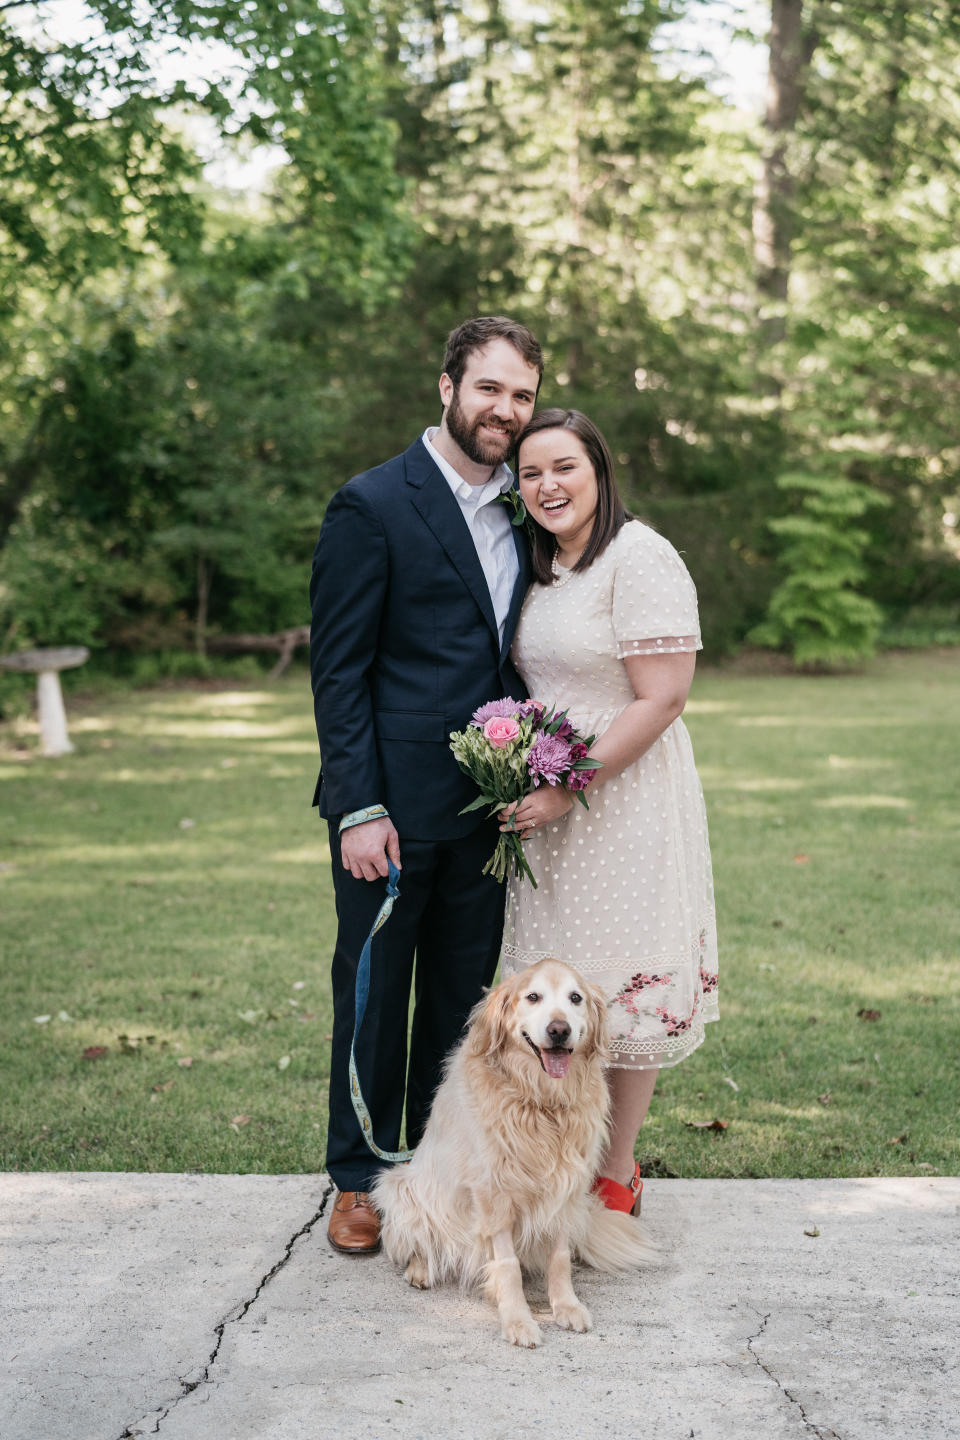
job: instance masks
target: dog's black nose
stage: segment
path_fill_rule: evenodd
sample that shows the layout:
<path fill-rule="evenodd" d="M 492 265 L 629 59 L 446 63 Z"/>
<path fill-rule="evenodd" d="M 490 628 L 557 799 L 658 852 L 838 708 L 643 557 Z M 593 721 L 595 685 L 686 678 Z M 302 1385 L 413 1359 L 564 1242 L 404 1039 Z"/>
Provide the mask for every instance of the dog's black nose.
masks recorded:
<path fill-rule="evenodd" d="M 571 1032 L 571 1026 L 562 1020 L 551 1020 L 547 1026 L 547 1034 L 553 1047 L 565 1046 L 569 1040 Z"/>

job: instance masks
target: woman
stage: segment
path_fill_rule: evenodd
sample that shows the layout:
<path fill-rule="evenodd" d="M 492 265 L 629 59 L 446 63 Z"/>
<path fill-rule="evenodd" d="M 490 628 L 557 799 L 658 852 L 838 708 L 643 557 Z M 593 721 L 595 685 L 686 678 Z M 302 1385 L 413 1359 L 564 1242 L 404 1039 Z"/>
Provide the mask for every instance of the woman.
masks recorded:
<path fill-rule="evenodd" d="M 705 1022 L 717 1018 L 717 951 L 710 855 L 703 799 L 687 731 L 680 718 L 691 683 L 700 639 L 695 589 L 682 560 L 667 540 L 628 514 L 617 493 L 611 456 L 598 429 L 578 411 L 551 409 L 537 414 L 518 438 L 519 489 L 533 526 L 534 583 L 526 599 L 511 655 L 532 697 L 565 707 L 579 732 L 598 736 L 589 753 L 603 763 L 586 793 L 590 810 L 573 803 L 567 790 L 545 785 L 502 813 L 503 828 L 519 829 L 540 888 L 511 880 L 501 968 L 509 974 L 549 955 L 564 959 L 606 993 L 612 1027 L 612 1129 L 596 1190 L 609 1208 L 638 1211 L 642 1183 L 633 1152 L 661 1067 L 677 1064 L 702 1043 Z"/>

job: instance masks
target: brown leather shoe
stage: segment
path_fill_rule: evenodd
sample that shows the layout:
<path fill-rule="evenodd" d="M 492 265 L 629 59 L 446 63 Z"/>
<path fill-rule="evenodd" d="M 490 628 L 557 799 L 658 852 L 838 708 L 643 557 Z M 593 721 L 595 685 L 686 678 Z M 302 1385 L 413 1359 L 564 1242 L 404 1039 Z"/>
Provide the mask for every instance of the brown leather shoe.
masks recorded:
<path fill-rule="evenodd" d="M 368 1193 L 347 1191 L 338 1193 L 328 1224 L 328 1239 L 332 1247 L 342 1254 L 359 1256 L 376 1254 L 381 1248 L 380 1236 L 381 1222 Z"/>

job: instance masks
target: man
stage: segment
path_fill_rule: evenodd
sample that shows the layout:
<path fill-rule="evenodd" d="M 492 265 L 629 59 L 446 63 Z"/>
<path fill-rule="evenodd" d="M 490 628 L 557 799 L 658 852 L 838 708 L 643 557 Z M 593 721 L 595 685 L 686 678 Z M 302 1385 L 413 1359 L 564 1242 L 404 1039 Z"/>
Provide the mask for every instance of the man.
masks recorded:
<path fill-rule="evenodd" d="M 312 583 L 311 667 L 322 768 L 314 802 L 328 821 L 338 928 L 332 971 L 334 1006 L 327 1169 L 339 1190 L 327 1231 L 335 1250 L 357 1256 L 379 1249 L 379 1221 L 367 1195 L 380 1163 L 368 1147 L 350 1101 L 348 1074 L 358 957 L 384 896 L 389 859 L 402 868 L 399 901 L 373 943 L 369 999 L 356 1050 L 358 1077 L 379 1147 L 398 1150 L 406 1081 L 406 1140 L 412 1148 L 422 1132 L 445 1055 L 458 1039 L 469 1011 L 495 973 L 503 924 L 503 888 L 481 871 L 498 838 L 497 822 L 458 813 L 477 794 L 449 751 L 449 738 L 485 700 L 525 693 L 508 655 L 531 571 L 526 541 L 501 498 L 514 482 L 505 461 L 534 408 L 543 368 L 540 346 L 526 328 L 500 316 L 466 321 L 449 336 L 439 388 L 444 411 L 439 428 L 427 430 L 405 453 L 350 480 L 330 501 L 315 554 Z M 407 1018 L 412 981 L 414 1010 L 407 1066 Z"/>

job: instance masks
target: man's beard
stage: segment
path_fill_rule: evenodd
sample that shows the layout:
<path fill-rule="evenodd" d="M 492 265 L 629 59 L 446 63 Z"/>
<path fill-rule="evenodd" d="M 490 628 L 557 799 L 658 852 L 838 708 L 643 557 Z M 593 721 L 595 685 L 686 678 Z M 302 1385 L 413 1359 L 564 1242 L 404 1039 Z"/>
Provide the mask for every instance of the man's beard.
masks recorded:
<path fill-rule="evenodd" d="M 446 428 L 451 437 L 467 457 L 476 464 L 494 466 L 504 461 L 512 451 L 519 428 L 516 423 L 503 422 L 505 427 L 502 440 L 499 444 L 481 439 L 479 432 L 481 426 L 488 417 L 489 413 L 479 416 L 471 425 L 467 420 L 459 400 L 459 393 L 455 390 L 446 411 Z"/>

